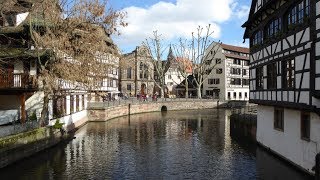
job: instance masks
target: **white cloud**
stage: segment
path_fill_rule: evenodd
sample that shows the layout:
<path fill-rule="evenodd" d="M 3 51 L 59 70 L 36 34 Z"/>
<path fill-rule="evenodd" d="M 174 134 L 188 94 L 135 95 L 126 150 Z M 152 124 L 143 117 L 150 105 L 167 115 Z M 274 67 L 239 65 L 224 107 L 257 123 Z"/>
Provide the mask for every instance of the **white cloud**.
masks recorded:
<path fill-rule="evenodd" d="M 212 36 L 214 38 L 220 38 L 221 29 L 219 24 L 228 20 L 235 15 L 237 18 L 241 18 L 245 17 L 247 10 L 245 6 L 241 6 L 240 9 L 236 8 L 238 6 L 235 0 L 177 0 L 176 3 L 165 2 L 161 1 L 149 7 L 144 8 L 131 6 L 122 10 L 128 13 L 126 21 L 130 24 L 126 27 L 121 29 L 121 36 L 115 39 L 119 46 L 130 44 L 138 45 L 147 38 L 151 36 L 153 31 L 157 30 L 161 34 L 164 39 L 168 40 L 180 37 L 185 38 L 191 38 L 191 32 L 195 31 L 199 25 L 204 27 L 210 23 L 214 32 Z"/>
<path fill-rule="evenodd" d="M 240 19 L 244 19 L 246 20 L 248 16 L 250 9 L 250 7 L 245 5 L 241 5 L 243 6 L 238 7 L 240 6 L 235 6 L 237 7 L 233 9 L 235 9 L 235 13 L 234 13 L 237 18 Z"/>

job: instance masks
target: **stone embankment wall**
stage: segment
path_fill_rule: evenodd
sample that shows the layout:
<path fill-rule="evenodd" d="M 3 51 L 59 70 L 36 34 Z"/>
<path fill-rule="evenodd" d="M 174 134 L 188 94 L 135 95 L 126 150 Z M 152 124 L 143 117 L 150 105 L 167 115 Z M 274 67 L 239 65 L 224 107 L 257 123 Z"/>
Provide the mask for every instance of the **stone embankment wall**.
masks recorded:
<path fill-rule="evenodd" d="M 141 113 L 154 112 L 158 112 L 162 110 L 172 111 L 179 110 L 188 110 L 205 109 L 216 108 L 217 106 L 217 102 L 213 101 L 191 101 L 185 102 L 181 101 L 178 101 L 174 102 L 159 102 L 140 104 L 129 104 L 112 107 L 102 107 L 104 106 L 91 108 L 90 109 L 88 114 L 90 121 L 106 121 L 115 118 L 123 116 Z"/>
<path fill-rule="evenodd" d="M 45 128 L 41 128 L 26 132 L 6 137 L 0 139 L 0 168 L 4 167 L 16 161 L 29 156 L 54 145 L 60 142 L 63 137 L 59 130 L 47 127 L 43 127 Z"/>

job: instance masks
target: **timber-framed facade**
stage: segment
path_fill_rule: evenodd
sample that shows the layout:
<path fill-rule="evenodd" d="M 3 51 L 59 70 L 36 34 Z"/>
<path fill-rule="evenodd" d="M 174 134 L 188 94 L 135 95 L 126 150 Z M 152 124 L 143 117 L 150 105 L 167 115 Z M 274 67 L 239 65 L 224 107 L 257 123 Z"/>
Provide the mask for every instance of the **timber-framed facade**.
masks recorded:
<path fill-rule="evenodd" d="M 257 140 L 263 145 L 297 165 L 308 172 L 313 173 L 312 169 L 315 155 L 320 152 L 320 135 L 319 131 L 320 125 L 320 4 L 319 0 L 253 0 L 248 20 L 243 26 L 245 29 L 244 39 L 250 39 L 250 102 L 258 104 L 258 113 Z M 275 128 L 278 123 L 283 125 L 282 132 Z M 310 135 L 307 139 L 301 136 Z M 277 114 L 281 114 L 281 119 Z"/>

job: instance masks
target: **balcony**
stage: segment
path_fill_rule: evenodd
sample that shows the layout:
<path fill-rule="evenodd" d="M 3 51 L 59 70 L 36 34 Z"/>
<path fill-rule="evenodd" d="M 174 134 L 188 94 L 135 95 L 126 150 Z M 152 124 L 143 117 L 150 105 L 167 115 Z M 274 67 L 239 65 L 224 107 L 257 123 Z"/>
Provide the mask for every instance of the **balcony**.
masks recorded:
<path fill-rule="evenodd" d="M 37 88 L 36 77 L 37 76 L 33 76 L 26 73 L 21 73 L 19 74 L 0 74 L 0 90 L 16 90 L 31 91 L 35 90 Z"/>

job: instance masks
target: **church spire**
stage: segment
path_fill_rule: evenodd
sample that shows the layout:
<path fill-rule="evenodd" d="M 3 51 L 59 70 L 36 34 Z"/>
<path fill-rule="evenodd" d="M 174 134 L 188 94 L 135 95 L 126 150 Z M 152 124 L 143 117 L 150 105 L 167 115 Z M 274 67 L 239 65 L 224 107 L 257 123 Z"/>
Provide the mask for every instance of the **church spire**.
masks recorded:
<path fill-rule="evenodd" d="M 174 59 L 173 51 L 172 50 L 171 44 L 170 43 L 169 51 L 167 59 L 169 61 L 173 61 Z"/>

